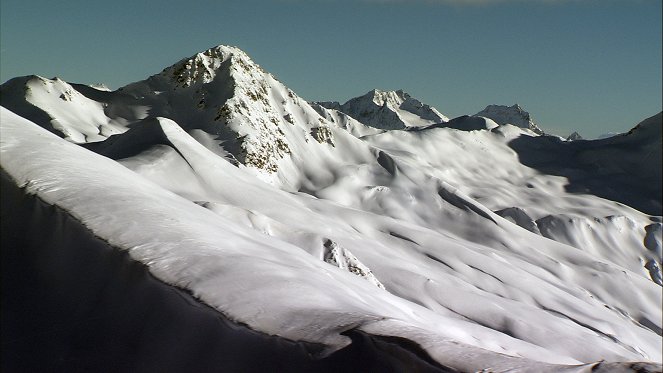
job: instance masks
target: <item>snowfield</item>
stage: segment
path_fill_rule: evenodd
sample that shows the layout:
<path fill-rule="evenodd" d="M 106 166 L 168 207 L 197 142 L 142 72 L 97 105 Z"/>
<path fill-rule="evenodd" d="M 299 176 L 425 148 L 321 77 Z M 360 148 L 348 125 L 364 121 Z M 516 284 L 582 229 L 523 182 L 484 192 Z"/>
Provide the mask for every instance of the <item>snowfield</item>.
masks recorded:
<path fill-rule="evenodd" d="M 186 290 L 227 317 L 262 333 L 324 345 L 324 357 L 352 342 L 343 332 L 355 329 L 372 335 L 401 337 L 414 342 L 442 366 L 461 371 L 581 371 L 637 368 L 596 362 L 654 362 L 646 368 L 658 372 L 662 361 L 661 222 L 661 113 L 643 121 L 630 132 L 605 139 L 567 141 L 544 134 L 521 107 L 491 106 L 474 116 L 450 119 L 404 92 L 374 91 L 345 103 L 307 103 L 235 47 L 218 46 L 181 61 L 150 78 L 113 91 L 33 76 L 12 79 L 1 86 L 0 166 L 24 192 L 66 211 L 96 235 L 142 264 L 160 281 Z"/>

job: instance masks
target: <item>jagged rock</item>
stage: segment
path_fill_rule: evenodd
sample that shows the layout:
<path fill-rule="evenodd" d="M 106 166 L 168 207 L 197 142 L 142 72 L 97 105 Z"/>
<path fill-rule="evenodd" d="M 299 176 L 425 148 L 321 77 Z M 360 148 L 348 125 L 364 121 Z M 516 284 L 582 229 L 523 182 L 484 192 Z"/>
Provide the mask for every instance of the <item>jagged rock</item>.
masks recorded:
<path fill-rule="evenodd" d="M 338 267 L 365 279 L 379 288 L 385 289 L 384 285 L 376 278 L 369 268 L 362 263 L 348 250 L 339 246 L 337 243 L 327 238 L 324 243 L 324 249 L 323 260 L 328 263 Z"/>

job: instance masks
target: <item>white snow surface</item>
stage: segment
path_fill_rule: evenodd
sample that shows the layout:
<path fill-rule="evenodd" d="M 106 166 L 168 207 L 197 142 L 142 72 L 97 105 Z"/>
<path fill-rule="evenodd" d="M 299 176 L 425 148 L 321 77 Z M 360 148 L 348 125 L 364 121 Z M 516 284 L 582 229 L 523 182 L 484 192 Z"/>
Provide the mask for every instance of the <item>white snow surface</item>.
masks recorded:
<path fill-rule="evenodd" d="M 270 334 L 329 345 L 329 352 L 350 342 L 338 333 L 355 327 L 374 334 L 401 336 L 415 341 L 441 363 L 467 370 L 553 371 L 576 368 L 550 364 L 582 364 L 600 360 L 661 362 L 661 287 L 655 282 L 661 266 L 661 219 L 594 195 L 566 193 L 564 177 L 544 174 L 521 164 L 509 141 L 537 136 L 531 131 L 480 117 L 481 126 L 400 131 L 365 124 L 334 108 L 308 104 L 236 48 L 220 46 L 183 60 L 151 78 L 105 94 L 98 102 L 59 80 L 33 83 L 26 99 L 56 120 L 66 141 L 2 107 L 0 147 L 2 168 L 31 193 L 70 212 L 98 236 L 145 264 L 161 281 L 191 290 L 196 297 L 233 319 Z M 102 141 L 112 128 L 123 135 L 113 137 L 147 142 L 115 161 L 71 143 Z M 404 117 L 405 127 L 422 127 L 421 117 Z M 58 98 L 70 88 L 71 102 Z"/>
<path fill-rule="evenodd" d="M 489 105 L 481 111 L 474 115 L 489 118 L 501 125 L 506 124 L 511 124 L 521 128 L 528 129 L 537 134 L 543 134 L 543 132 L 533 120 L 530 114 L 517 104 L 511 106 L 501 105 Z"/>
<path fill-rule="evenodd" d="M 103 105 L 86 97 L 80 93 L 69 84 L 58 78 L 50 79 L 35 77 L 26 83 L 26 100 L 36 106 L 47 109 L 46 112 L 52 117 L 51 124 L 55 129 L 60 131 L 64 134 L 65 138 L 77 143 L 83 143 L 93 141 L 100 141 L 114 134 L 122 133 L 124 129 L 123 123 L 116 123 L 105 115 Z"/>
<path fill-rule="evenodd" d="M 447 117 L 442 114 L 436 109 L 412 97 L 402 90 L 392 91 L 385 91 L 374 89 L 364 95 L 353 98 L 341 105 L 337 102 L 316 102 L 315 104 L 326 108 L 340 111 L 368 126 L 381 129 L 402 129 L 410 127 L 419 127 L 448 121 Z"/>

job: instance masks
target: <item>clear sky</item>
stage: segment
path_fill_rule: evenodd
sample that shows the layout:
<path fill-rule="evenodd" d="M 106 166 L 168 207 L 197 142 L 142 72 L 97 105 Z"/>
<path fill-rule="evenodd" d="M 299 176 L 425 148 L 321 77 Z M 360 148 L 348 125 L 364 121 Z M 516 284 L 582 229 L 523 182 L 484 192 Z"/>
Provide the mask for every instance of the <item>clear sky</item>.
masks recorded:
<path fill-rule="evenodd" d="M 70 0 L 1 0 L 0 5 L 0 71 L 2 83 L 15 76 L 34 74 L 80 83 L 104 83 L 113 89 L 141 80 L 186 57 L 219 44 L 237 45 L 267 70 L 305 99 L 343 101 L 376 88 L 388 90 L 401 88 L 450 117 L 476 113 L 489 104 L 519 104 L 529 111 L 544 130 L 564 136 L 575 130 L 587 138 L 610 132 L 624 132 L 641 120 L 662 110 L 662 0 L 261 0 L 212 1 Z"/>

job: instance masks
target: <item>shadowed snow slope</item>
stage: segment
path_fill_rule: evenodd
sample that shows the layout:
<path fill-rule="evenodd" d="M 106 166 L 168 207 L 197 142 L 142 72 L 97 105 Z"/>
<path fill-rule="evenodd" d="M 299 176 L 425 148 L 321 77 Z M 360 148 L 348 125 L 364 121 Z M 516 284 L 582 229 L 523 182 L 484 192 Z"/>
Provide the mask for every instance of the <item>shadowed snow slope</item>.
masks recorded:
<path fill-rule="evenodd" d="M 462 117 L 455 118 L 445 123 L 435 124 L 428 127 L 425 129 L 440 128 L 448 128 L 460 130 L 471 131 L 477 130 L 492 129 L 498 127 L 497 123 L 491 119 L 485 117 L 475 116 L 460 116 Z"/>
<path fill-rule="evenodd" d="M 661 361 L 661 211 L 642 209 L 638 199 L 604 198 L 599 189 L 574 189 L 569 186 L 590 180 L 616 190 L 618 196 L 637 195 L 658 201 L 649 190 L 660 190 L 660 136 L 660 115 L 643 122 L 628 134 L 605 140 L 565 142 L 482 117 L 462 117 L 440 125 L 401 115 L 408 131 L 379 129 L 363 124 L 330 105 L 309 105 L 259 67 L 237 48 L 220 46 L 183 60 L 156 75 L 113 92 L 38 78 L 18 78 L 3 85 L 2 107 L 1 165 L 17 185 L 71 214 L 95 235 L 142 263 L 159 280 L 184 289 L 229 318 L 264 333 L 322 345 L 327 354 L 351 343 L 346 330 L 402 338 L 415 342 L 441 365 L 462 371 L 583 371 L 592 367 L 567 365 L 605 361 Z M 597 164 L 632 170 L 635 181 L 628 192 L 615 172 L 592 168 Z M 28 96 L 22 86 L 44 87 Z M 384 109 L 395 98 L 385 93 Z M 71 102 L 58 97 L 69 89 Z M 567 171 L 572 160 L 581 171 Z"/>
<path fill-rule="evenodd" d="M 566 142 L 551 136 L 544 136 L 531 139 L 517 138 L 508 145 L 517 152 L 521 163 L 546 173 L 565 177 L 567 181 L 566 190 L 572 193 L 589 193 L 626 204 L 646 213 L 660 216 L 662 214 L 661 195 L 663 191 L 661 186 L 662 170 L 661 152 L 662 146 L 662 118 L 660 113 L 644 120 L 628 133 L 600 140 L 587 141 L 581 140 Z"/>
<path fill-rule="evenodd" d="M 43 203 L 39 198 L 25 195 L 4 172 L 0 173 L 2 192 L 2 206 L 0 223 L 2 251 L 2 359 L 0 363 L 3 371 L 43 371 L 47 369 L 60 371 L 130 372 L 223 372 L 364 372 L 368 371 L 391 372 L 417 371 L 424 372 L 454 372 L 434 362 L 425 352 L 403 339 L 375 336 L 356 330 L 350 330 L 343 334 L 352 338 L 352 344 L 328 356 L 320 356 L 322 345 L 292 341 L 258 332 L 226 319 L 214 309 L 202 304 L 185 291 L 160 282 L 150 275 L 145 266 L 130 259 L 126 253 L 93 236 L 89 230 L 60 208 Z"/>

